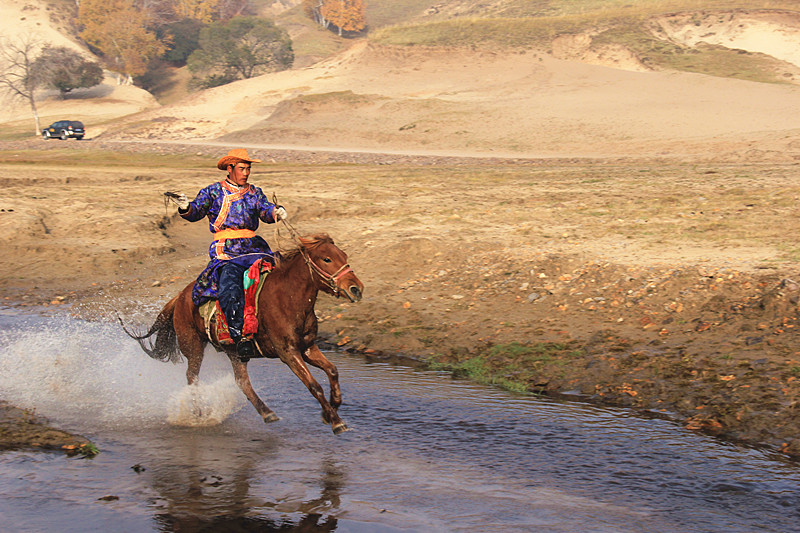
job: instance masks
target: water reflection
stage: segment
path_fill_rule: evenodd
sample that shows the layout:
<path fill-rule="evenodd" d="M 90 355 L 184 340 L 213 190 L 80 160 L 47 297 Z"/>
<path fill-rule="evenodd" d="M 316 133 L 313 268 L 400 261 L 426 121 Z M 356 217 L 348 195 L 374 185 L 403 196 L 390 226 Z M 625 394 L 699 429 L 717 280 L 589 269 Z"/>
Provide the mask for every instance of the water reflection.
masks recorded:
<path fill-rule="evenodd" d="M 323 458 L 318 465 L 319 475 L 315 497 L 296 502 L 278 498 L 265 500 L 252 490 L 262 484 L 254 477 L 264 470 L 264 466 L 280 462 L 280 438 L 251 439 L 244 442 L 232 435 L 217 435 L 207 431 L 199 439 L 195 428 L 177 438 L 167 439 L 171 450 L 159 449 L 158 456 L 172 452 L 168 460 L 152 461 L 142 474 L 146 476 L 157 494 L 152 503 L 156 510 L 154 517 L 160 531 L 181 532 L 214 531 L 312 531 L 323 532 L 336 530 L 339 522 L 335 515 L 339 511 L 344 477 L 341 469 L 332 458 Z M 152 458 L 154 449 L 147 450 Z"/>

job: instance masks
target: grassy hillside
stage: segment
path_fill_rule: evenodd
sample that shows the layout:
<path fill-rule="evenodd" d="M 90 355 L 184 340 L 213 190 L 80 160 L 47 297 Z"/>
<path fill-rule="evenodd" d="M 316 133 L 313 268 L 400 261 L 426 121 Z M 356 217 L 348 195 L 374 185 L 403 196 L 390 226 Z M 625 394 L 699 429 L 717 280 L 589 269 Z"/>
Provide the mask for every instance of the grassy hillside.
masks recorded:
<path fill-rule="evenodd" d="M 680 12 L 699 12 L 764 9 L 799 12 L 800 6 L 797 2 L 748 2 L 737 0 L 700 1 L 694 0 L 640 0 L 634 3 L 622 0 L 559 0 L 545 1 L 509 0 L 491 8 L 478 7 L 482 3 L 475 1 L 472 7 L 462 2 L 452 2 L 460 8 L 443 6 L 437 14 L 427 17 L 429 21 L 419 20 L 415 22 L 390 26 L 371 33 L 371 38 L 377 42 L 389 44 L 439 46 L 461 45 L 475 43 L 491 43 L 502 46 L 540 46 L 556 35 L 602 27 L 621 28 L 629 33 L 635 28 L 641 28 L 651 17 Z"/>
<path fill-rule="evenodd" d="M 489 5 L 483 0 L 450 0 L 437 3 L 443 6 L 438 9 L 440 17 L 501 17 L 516 18 L 562 16 L 567 15 L 593 15 L 601 18 L 630 17 L 648 17 L 657 14 L 690 11 L 708 11 L 746 9 L 798 10 L 798 2 L 789 0 L 778 1 L 712 0 L 577 0 L 504 0 L 496 1 Z"/>
<path fill-rule="evenodd" d="M 295 54 L 295 66 L 301 68 L 336 54 L 351 45 L 354 38 L 343 38 L 338 36 L 336 31 L 323 29 L 308 17 L 303 11 L 302 5 L 298 5 L 276 17 L 276 22 L 289 31 L 293 41 L 293 47 Z M 431 5 L 431 0 L 370 0 L 366 5 L 367 33 L 383 27 L 405 23 L 415 20 L 423 14 Z"/>
<path fill-rule="evenodd" d="M 390 25 L 394 25 L 416 19 L 424 14 L 426 10 L 430 8 L 432 3 L 437 3 L 430 0 L 370 0 L 366 6 L 366 17 L 368 22 L 369 28 L 373 30 Z"/>
<path fill-rule="evenodd" d="M 295 57 L 294 68 L 302 68 L 326 58 L 332 56 L 346 48 L 348 44 L 347 40 L 340 37 L 334 32 L 323 29 L 304 14 L 301 5 L 283 13 L 275 19 L 277 24 L 285 28 L 290 34 Z"/>
<path fill-rule="evenodd" d="M 620 45 L 633 53 L 644 66 L 654 69 L 671 69 L 764 82 L 783 82 L 792 67 L 769 56 L 716 46 L 686 47 L 655 36 L 650 23 L 655 17 L 677 13 L 698 13 L 697 26 L 701 21 L 703 13 L 758 9 L 800 13 L 798 2 L 748 2 L 736 0 L 699 1 L 695 0 L 645 0 L 634 2 L 623 0 L 511 0 L 497 2 L 490 7 L 476 0 L 454 1 L 441 3 L 437 13 L 430 13 L 414 22 L 390 26 L 371 32 L 370 39 L 375 43 L 388 45 L 442 47 L 520 48 L 549 50 L 556 36 L 593 32 L 593 46 Z"/>

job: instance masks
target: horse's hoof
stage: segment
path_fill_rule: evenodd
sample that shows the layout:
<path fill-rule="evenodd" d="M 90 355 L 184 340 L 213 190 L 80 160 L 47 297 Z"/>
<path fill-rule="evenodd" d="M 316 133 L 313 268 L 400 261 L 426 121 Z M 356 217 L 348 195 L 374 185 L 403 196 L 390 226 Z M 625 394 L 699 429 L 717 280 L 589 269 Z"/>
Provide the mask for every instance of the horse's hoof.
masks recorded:
<path fill-rule="evenodd" d="M 281 419 L 273 412 L 272 412 L 262 418 L 266 424 L 279 421 Z"/>
<path fill-rule="evenodd" d="M 338 435 L 345 432 L 350 430 L 344 422 L 341 422 L 332 428 L 335 435 Z"/>

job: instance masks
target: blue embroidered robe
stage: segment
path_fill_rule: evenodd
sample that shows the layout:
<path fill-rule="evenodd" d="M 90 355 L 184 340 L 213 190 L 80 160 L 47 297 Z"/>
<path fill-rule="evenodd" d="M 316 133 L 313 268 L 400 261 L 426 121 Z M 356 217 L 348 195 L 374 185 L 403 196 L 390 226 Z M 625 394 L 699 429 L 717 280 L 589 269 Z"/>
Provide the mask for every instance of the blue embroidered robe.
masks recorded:
<path fill-rule="evenodd" d="M 241 189 L 225 180 L 204 187 L 189 205 L 188 210 L 179 214 L 187 221 L 195 222 L 207 216 L 210 231 L 218 237 L 223 230 L 256 230 L 260 222 L 275 223 L 274 212 L 276 206 L 268 200 L 261 189 L 249 184 Z M 198 277 L 193 289 L 192 298 L 194 303 L 199 306 L 206 301 L 218 298 L 219 267 L 229 261 L 246 268 L 252 265 L 257 259 L 262 258 L 274 262 L 274 254 L 267 243 L 262 237 L 255 235 L 247 237 L 225 238 L 223 233 L 221 238 L 215 238 L 209 248 L 210 262 Z"/>

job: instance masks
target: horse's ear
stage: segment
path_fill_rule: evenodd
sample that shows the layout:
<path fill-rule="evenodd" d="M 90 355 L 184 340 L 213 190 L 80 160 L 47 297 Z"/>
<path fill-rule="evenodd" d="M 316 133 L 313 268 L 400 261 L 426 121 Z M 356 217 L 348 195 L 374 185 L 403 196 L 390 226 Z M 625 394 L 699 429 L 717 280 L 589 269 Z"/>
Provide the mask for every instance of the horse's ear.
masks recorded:
<path fill-rule="evenodd" d="M 332 238 L 328 234 L 324 233 L 319 233 L 317 234 L 313 234 L 300 237 L 299 239 L 301 243 L 304 248 L 313 248 L 324 243 L 329 243 L 335 245 Z"/>

